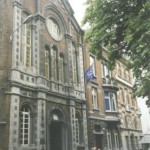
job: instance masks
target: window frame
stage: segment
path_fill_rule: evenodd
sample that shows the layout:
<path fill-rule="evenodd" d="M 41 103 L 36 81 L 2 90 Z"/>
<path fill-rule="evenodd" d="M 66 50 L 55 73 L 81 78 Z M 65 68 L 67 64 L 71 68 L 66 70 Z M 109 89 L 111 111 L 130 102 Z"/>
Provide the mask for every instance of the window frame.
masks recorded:
<path fill-rule="evenodd" d="M 108 112 L 117 112 L 117 98 L 116 93 L 109 91 L 104 91 L 105 105 L 105 111 Z M 109 109 L 107 109 L 108 106 L 106 105 L 109 104 Z M 107 96 L 106 94 L 107 92 Z"/>
<path fill-rule="evenodd" d="M 31 27 L 29 23 L 25 23 L 27 24 L 23 24 L 21 27 L 21 40 L 22 54 L 21 58 L 24 65 L 24 66 L 28 67 L 28 68 L 32 66 L 31 61 L 32 55 L 31 57 L 32 53 L 32 50 L 31 45 L 32 47 L 31 41 L 32 43 L 31 39 L 32 39 Z M 22 15 L 21 22 L 23 22 L 30 14 L 26 12 L 23 12 Z"/>
<path fill-rule="evenodd" d="M 93 75 L 96 76 L 95 61 L 95 57 L 91 55 L 90 56 L 90 66 L 94 65 L 93 66 Z"/>
<path fill-rule="evenodd" d="M 92 87 L 92 104 L 93 108 L 92 106 L 93 110 L 98 110 L 99 109 L 98 104 L 98 91 L 96 87 Z"/>
<path fill-rule="evenodd" d="M 49 33 L 54 40 L 59 41 L 62 39 L 62 34 L 63 36 L 61 24 L 59 19 L 53 16 L 48 16 L 50 17 L 47 17 L 46 21 L 46 25 Z"/>
<path fill-rule="evenodd" d="M 30 117 L 31 112 L 30 108 L 27 106 L 23 106 L 21 110 L 20 123 L 21 127 L 20 128 L 20 143 L 22 146 L 26 146 L 30 145 L 31 140 L 30 135 L 31 137 L 31 115 Z M 28 109 L 28 112 L 27 112 L 23 109 Z M 26 139 L 25 136 L 26 135 L 28 135 L 28 138 Z M 25 143 L 25 139 L 26 141 L 27 140 L 27 143 Z M 26 120 L 28 120 L 27 124 L 26 121 Z M 24 117 L 27 116 L 27 118 Z M 27 132 L 26 134 L 24 133 Z M 26 129 L 25 127 L 26 125 Z"/>

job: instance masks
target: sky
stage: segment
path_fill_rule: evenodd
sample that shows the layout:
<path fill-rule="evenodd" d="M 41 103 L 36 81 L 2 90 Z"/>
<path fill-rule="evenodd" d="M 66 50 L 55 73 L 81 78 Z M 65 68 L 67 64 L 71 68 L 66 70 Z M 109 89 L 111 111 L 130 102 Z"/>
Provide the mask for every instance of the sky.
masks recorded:
<path fill-rule="evenodd" d="M 142 115 L 141 118 L 142 128 L 144 134 L 149 128 L 150 130 L 150 109 L 148 109 L 145 103 L 146 100 L 144 99 L 138 99 L 138 105 L 141 110 Z M 81 24 L 81 22 L 84 15 L 85 9 L 85 5 L 83 4 L 87 1 L 85 0 L 68 0 L 72 7 L 75 13 L 74 15 L 77 20 L 79 24 L 80 26 Z"/>
<path fill-rule="evenodd" d="M 74 15 L 77 20 L 79 24 L 80 26 L 81 24 L 81 22 L 84 15 L 85 9 L 85 5 L 83 4 L 87 1 L 85 0 L 68 0 L 72 7 L 75 13 Z"/>
<path fill-rule="evenodd" d="M 145 103 L 146 103 L 146 99 L 138 98 L 137 100 L 139 108 L 140 108 L 142 114 L 141 117 L 141 121 L 143 133 L 146 133 L 149 129 L 150 131 L 150 108 L 147 107 Z"/>

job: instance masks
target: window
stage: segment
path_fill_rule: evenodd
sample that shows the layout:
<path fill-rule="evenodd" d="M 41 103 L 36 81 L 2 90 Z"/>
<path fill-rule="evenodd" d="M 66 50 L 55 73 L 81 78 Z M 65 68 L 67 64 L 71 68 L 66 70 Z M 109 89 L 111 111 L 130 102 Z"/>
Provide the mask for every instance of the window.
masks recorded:
<path fill-rule="evenodd" d="M 114 131 L 115 141 L 115 145 L 116 149 L 119 149 L 119 142 L 118 133 L 116 129 Z"/>
<path fill-rule="evenodd" d="M 72 54 L 73 58 L 72 56 L 72 61 L 73 75 L 73 83 L 76 84 L 77 84 L 77 55 L 75 46 L 72 42 Z"/>
<path fill-rule="evenodd" d="M 107 129 L 107 143 L 108 149 L 112 150 L 110 149 L 112 149 L 112 144 L 111 133 L 110 129 Z"/>
<path fill-rule="evenodd" d="M 21 145 L 29 145 L 30 143 L 30 122 L 31 124 L 30 117 L 30 112 L 29 108 L 25 106 L 25 108 L 24 106 L 21 110 L 21 119 L 20 123 L 21 127 L 20 129 L 21 129 L 20 134 L 21 136 L 20 135 L 21 138 L 20 139 Z"/>
<path fill-rule="evenodd" d="M 98 109 L 98 101 L 97 92 L 97 88 L 92 88 L 92 101 L 93 109 Z"/>
<path fill-rule="evenodd" d="M 112 92 L 105 91 L 104 93 L 105 97 L 105 105 L 106 111 L 116 111 L 117 110 L 116 107 L 116 94 Z"/>
<path fill-rule="evenodd" d="M 93 56 L 90 56 L 90 66 L 93 65 L 93 73 L 95 76 L 95 60 Z"/>
<path fill-rule="evenodd" d="M 52 37 L 56 40 L 60 40 L 62 36 L 61 37 L 62 33 L 61 35 L 61 29 L 58 23 L 53 17 L 49 17 L 47 20 L 47 26 L 48 30 Z"/>
<path fill-rule="evenodd" d="M 30 67 L 31 65 L 31 29 L 30 24 L 27 24 L 27 23 L 23 25 L 22 28 L 22 60 L 24 64 L 26 67 Z M 30 15 L 26 13 L 23 13 L 22 18 L 22 22 Z"/>
<path fill-rule="evenodd" d="M 64 82 L 64 58 L 61 54 L 59 62 L 59 80 L 62 82 Z"/>
<path fill-rule="evenodd" d="M 109 71 L 107 64 L 106 66 L 106 62 L 102 62 L 102 68 L 103 78 L 104 78 L 108 77 L 106 78 L 110 77 L 110 69 Z"/>
<path fill-rule="evenodd" d="M 78 115 L 76 114 L 75 122 L 76 132 L 76 143 L 80 144 L 79 143 L 80 139 L 80 132 L 79 119 Z"/>
<path fill-rule="evenodd" d="M 129 137 L 127 136 L 125 136 L 126 144 L 126 148 L 129 150 Z"/>
<path fill-rule="evenodd" d="M 125 100 L 125 104 L 129 104 L 129 93 L 127 89 L 125 87 L 124 92 L 125 96 L 124 94 Z"/>
<path fill-rule="evenodd" d="M 124 103 L 124 93 L 122 88 L 120 88 L 120 97 L 122 102 Z"/>
<path fill-rule="evenodd" d="M 45 49 L 45 75 L 48 79 L 49 77 L 49 62 L 50 64 L 49 59 L 49 50 L 47 49 Z"/>
<path fill-rule="evenodd" d="M 52 49 L 52 64 L 51 62 L 52 66 L 52 76 L 54 80 L 55 80 L 59 79 L 56 77 L 58 77 L 57 72 L 57 50 L 54 46 Z"/>
<path fill-rule="evenodd" d="M 109 70 L 107 65 L 106 62 L 102 62 L 102 71 L 103 83 L 106 84 L 110 84 L 111 82 L 110 78 L 111 80 L 110 76 L 111 78 L 111 74 L 110 70 Z"/>

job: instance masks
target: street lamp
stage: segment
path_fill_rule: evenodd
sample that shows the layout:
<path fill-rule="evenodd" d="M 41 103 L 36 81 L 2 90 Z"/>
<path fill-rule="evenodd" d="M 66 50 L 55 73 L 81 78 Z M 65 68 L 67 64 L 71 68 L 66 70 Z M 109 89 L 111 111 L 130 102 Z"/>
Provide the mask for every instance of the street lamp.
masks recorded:
<path fill-rule="evenodd" d="M 15 31 L 24 24 L 31 22 L 33 20 L 33 16 L 31 15 L 29 15 L 16 29 L 14 29 L 10 36 L 10 42 L 12 42 L 12 38 Z"/>

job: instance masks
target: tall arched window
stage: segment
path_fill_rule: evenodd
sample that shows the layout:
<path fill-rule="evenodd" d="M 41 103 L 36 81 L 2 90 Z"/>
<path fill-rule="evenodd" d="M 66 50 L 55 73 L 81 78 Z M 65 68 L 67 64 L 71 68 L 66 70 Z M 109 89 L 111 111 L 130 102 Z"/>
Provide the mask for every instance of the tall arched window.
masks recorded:
<path fill-rule="evenodd" d="M 52 57 L 51 61 L 52 59 L 51 65 L 52 63 L 52 76 L 54 80 L 57 80 L 58 79 L 57 66 L 57 51 L 56 47 L 52 47 Z"/>
<path fill-rule="evenodd" d="M 49 63 L 50 65 L 49 56 L 49 49 L 45 49 L 45 75 L 48 79 L 49 77 Z"/>
<path fill-rule="evenodd" d="M 62 55 L 60 55 L 59 62 L 59 79 L 63 84 L 64 80 L 64 56 Z"/>
<path fill-rule="evenodd" d="M 22 27 L 22 35 L 21 33 L 22 37 L 22 60 L 23 64 L 27 67 L 30 67 L 31 65 L 31 27 L 29 23 L 25 23 L 27 24 L 23 24 Z M 30 14 L 24 12 L 22 15 L 22 23 Z"/>
<path fill-rule="evenodd" d="M 31 122 L 30 115 L 30 110 L 27 106 L 23 106 L 25 107 L 22 107 L 21 111 L 20 126 L 21 124 L 20 133 L 20 141 L 21 145 L 29 145 L 30 143 L 30 126 Z"/>
<path fill-rule="evenodd" d="M 76 48 L 73 42 L 72 44 L 72 62 L 73 76 L 73 83 L 76 84 L 77 84 L 77 57 Z"/>

